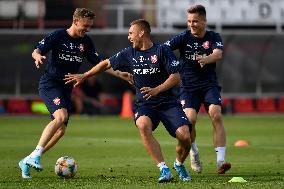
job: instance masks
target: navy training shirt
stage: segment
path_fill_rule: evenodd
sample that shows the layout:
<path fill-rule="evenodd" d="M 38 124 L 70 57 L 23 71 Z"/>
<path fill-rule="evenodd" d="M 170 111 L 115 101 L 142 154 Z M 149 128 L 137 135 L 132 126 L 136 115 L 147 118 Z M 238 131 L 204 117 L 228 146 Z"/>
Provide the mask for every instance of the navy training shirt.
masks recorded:
<path fill-rule="evenodd" d="M 101 59 L 96 51 L 93 43 L 90 37 L 86 34 L 84 37 L 76 38 L 71 37 L 67 32 L 66 29 L 61 29 L 53 32 L 48 35 L 34 47 L 40 49 L 42 55 L 46 54 L 47 52 L 51 51 L 48 58 L 47 64 L 45 68 L 45 71 L 43 75 L 40 80 L 40 85 L 52 85 L 52 83 L 57 83 L 64 84 L 63 79 L 65 75 L 69 73 L 74 74 L 78 73 L 80 67 L 85 57 L 91 64 L 95 65 L 102 60 Z"/>
<path fill-rule="evenodd" d="M 177 98 L 174 94 L 172 89 L 163 92 L 147 100 L 143 98 L 143 94 L 139 91 L 143 87 L 149 87 L 153 88 L 165 82 L 168 78 L 170 74 L 176 73 L 180 71 L 180 65 L 171 49 L 166 46 L 157 44 L 153 44 L 151 48 L 143 51 L 137 50 L 131 47 L 126 48 L 113 56 L 109 59 L 113 69 L 115 70 L 126 71 L 133 74 L 134 83 L 136 91 L 136 105 L 140 106 L 145 105 L 157 106 L 161 104 L 168 103 L 177 102 Z"/>
<path fill-rule="evenodd" d="M 219 49 L 223 50 L 223 43 L 221 38 L 219 34 L 212 31 L 206 31 L 204 38 L 196 38 L 191 34 L 190 30 L 187 30 L 175 36 L 164 44 L 168 46 L 173 50 L 179 50 L 180 54 L 180 59 L 182 67 L 181 73 L 182 79 L 182 83 L 181 88 L 185 90 L 193 91 L 213 86 L 219 86 L 215 69 L 216 69 L 216 63 L 207 64 L 202 67 L 202 69 L 196 58 L 198 55 L 205 56 L 212 54 L 213 49 Z"/>

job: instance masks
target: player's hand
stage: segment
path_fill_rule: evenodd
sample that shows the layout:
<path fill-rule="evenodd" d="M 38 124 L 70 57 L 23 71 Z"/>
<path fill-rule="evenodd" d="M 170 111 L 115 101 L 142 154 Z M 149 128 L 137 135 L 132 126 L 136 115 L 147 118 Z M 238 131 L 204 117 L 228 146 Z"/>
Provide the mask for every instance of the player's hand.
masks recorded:
<path fill-rule="evenodd" d="M 206 63 L 205 62 L 205 58 L 202 56 L 200 55 L 196 57 L 196 59 L 200 65 L 201 69 Z"/>
<path fill-rule="evenodd" d="M 145 98 L 147 100 L 154 96 L 158 95 L 159 93 L 159 92 L 158 88 L 143 87 L 140 89 L 140 90 L 142 94 L 144 94 L 143 98 Z"/>
<path fill-rule="evenodd" d="M 126 81 L 132 85 L 134 85 L 134 82 L 133 75 L 127 72 L 120 72 L 119 74 L 120 78 Z"/>
<path fill-rule="evenodd" d="M 43 60 L 47 59 L 46 58 L 46 56 L 43 56 L 39 54 L 36 56 L 35 56 L 34 60 L 35 58 L 35 64 L 38 69 L 42 63 L 43 65 Z"/>
<path fill-rule="evenodd" d="M 83 74 L 67 74 L 63 80 L 65 81 L 65 84 L 73 83 L 74 87 L 75 87 L 83 82 L 85 79 L 83 76 Z"/>

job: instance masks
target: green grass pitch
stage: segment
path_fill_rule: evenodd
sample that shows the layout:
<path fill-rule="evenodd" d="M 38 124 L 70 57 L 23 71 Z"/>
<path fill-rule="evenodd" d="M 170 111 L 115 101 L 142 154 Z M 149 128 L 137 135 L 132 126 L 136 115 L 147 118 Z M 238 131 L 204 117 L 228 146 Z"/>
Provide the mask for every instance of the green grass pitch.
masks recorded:
<path fill-rule="evenodd" d="M 197 140 L 204 168 L 202 175 L 191 172 L 193 178 L 192 182 L 184 183 L 178 179 L 176 172 L 172 170 L 174 178 L 173 182 L 161 184 L 157 183 L 159 171 L 142 146 L 137 128 L 134 125 L 132 120 L 123 120 L 118 117 L 107 117 L 103 116 L 91 117 L 71 117 L 66 134 L 57 145 L 44 155 L 42 159 L 44 170 L 39 173 L 33 170 L 30 174 L 34 177 L 30 180 L 22 180 L 18 165 L 18 161 L 33 150 L 45 125 L 49 122 L 49 117 L 0 117 L 0 188 L 91 188 L 97 188 L 101 189 L 108 188 L 126 188 L 130 189 L 139 188 L 161 188 L 165 189 L 172 188 L 203 188 L 256 188 L 284 188 L 284 116 L 278 115 L 254 115 L 250 116 L 225 116 L 224 120 L 227 134 L 227 151 L 226 160 L 232 162 L 232 169 L 225 175 L 219 177 L 216 173 L 216 157 L 212 142 L 212 126 L 207 116 L 199 117 L 197 128 Z M 74 157 L 78 165 L 77 175 L 72 179 L 60 179 L 54 172 L 54 166 L 57 159 L 65 154 Z M 171 167 L 175 158 L 175 139 L 171 138 L 161 124 L 154 133 L 161 145 L 167 165 Z M 239 139 L 245 139 L 250 143 L 249 147 L 238 148 L 234 146 L 234 142 Z M 248 183 L 227 183 L 231 178 L 239 176 L 243 177 Z M 189 161 L 187 160 L 185 165 L 189 168 Z"/>

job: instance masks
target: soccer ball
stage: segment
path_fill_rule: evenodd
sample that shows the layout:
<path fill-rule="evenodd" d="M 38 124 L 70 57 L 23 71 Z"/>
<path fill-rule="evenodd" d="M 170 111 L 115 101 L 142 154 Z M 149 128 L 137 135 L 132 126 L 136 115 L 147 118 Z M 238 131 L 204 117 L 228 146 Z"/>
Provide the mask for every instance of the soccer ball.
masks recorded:
<path fill-rule="evenodd" d="M 77 171 L 77 165 L 75 160 L 71 157 L 67 156 L 63 156 L 58 159 L 55 165 L 55 172 L 59 177 L 64 178 L 70 178 L 74 177 Z"/>

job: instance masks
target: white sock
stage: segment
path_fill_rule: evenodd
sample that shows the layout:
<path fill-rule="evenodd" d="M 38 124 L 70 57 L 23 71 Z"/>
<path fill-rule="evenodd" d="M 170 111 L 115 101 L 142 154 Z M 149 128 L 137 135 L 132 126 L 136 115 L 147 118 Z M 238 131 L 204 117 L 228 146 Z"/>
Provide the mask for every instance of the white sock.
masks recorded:
<path fill-rule="evenodd" d="M 194 155 L 198 153 L 198 148 L 196 144 L 196 142 L 192 142 L 194 143 L 191 143 L 191 148 L 190 152 Z"/>
<path fill-rule="evenodd" d="M 183 164 L 184 163 L 182 163 L 176 159 L 175 162 L 176 165 L 179 166 Z"/>
<path fill-rule="evenodd" d="M 159 162 L 161 163 L 157 164 L 157 168 L 158 166 L 161 171 L 163 168 L 168 168 L 165 162 Z"/>
<path fill-rule="evenodd" d="M 226 147 L 219 147 L 215 148 L 215 149 L 217 157 L 217 163 L 220 162 L 224 162 L 225 160 L 225 153 Z"/>
<path fill-rule="evenodd" d="M 35 158 L 33 157 L 41 156 L 44 148 L 43 147 L 38 145 L 38 147 L 37 145 L 35 149 L 30 155 L 30 157 Z"/>

